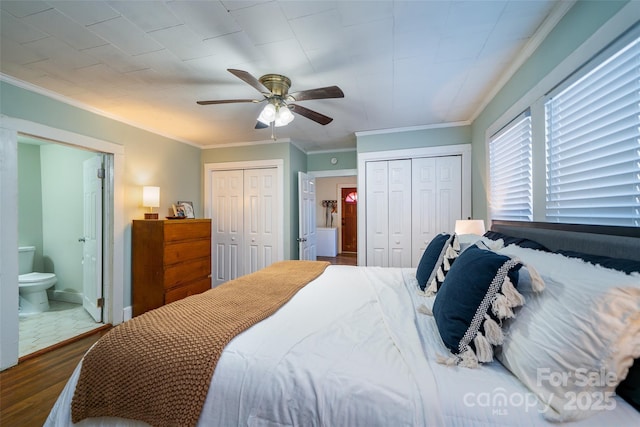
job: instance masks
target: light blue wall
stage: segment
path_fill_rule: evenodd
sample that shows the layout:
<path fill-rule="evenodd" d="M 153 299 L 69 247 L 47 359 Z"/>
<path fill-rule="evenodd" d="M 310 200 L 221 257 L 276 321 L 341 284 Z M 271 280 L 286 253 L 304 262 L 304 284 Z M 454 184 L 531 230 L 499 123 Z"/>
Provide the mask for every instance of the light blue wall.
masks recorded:
<path fill-rule="evenodd" d="M 608 20 L 625 5 L 628 1 L 578 1 L 569 11 L 525 63 L 496 95 L 472 124 L 472 170 L 473 194 L 472 204 L 474 217 L 487 219 L 487 195 L 488 173 L 486 169 L 486 131 L 494 122 L 529 91 L 552 70 L 591 36 Z M 544 174 L 544 163 L 534 168 L 534 173 Z M 536 140 L 545 143 L 543 138 Z M 625 30 L 621 28 L 621 33 Z"/>
<path fill-rule="evenodd" d="M 355 149 L 348 151 L 327 152 L 319 153 L 311 153 L 307 155 L 307 171 L 329 171 L 334 170 L 357 169 L 357 153 Z M 333 158 L 337 158 L 337 163 L 334 165 L 329 161 Z"/>
<path fill-rule="evenodd" d="M 40 146 L 31 144 L 18 144 L 18 246 L 36 246 L 36 252 L 33 266 L 35 271 L 43 271 L 42 253 L 43 245 L 42 212 L 42 194 L 41 175 Z"/>
<path fill-rule="evenodd" d="M 451 126 L 449 127 L 429 128 L 425 129 L 407 130 L 389 133 L 382 133 L 357 136 L 357 152 L 359 153 L 392 150 L 418 148 L 447 145 L 466 144 L 471 143 L 471 126 Z"/>

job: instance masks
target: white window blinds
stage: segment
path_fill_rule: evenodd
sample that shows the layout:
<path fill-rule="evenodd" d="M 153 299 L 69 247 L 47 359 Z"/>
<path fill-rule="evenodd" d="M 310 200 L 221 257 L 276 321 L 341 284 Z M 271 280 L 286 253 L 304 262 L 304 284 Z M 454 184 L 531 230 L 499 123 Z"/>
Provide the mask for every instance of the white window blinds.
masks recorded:
<path fill-rule="evenodd" d="M 516 118 L 495 135 L 490 138 L 489 145 L 490 202 L 491 219 L 495 219 L 532 221 L 532 165 L 531 146 L 532 142 L 531 129 L 531 119 L 528 111 Z"/>
<path fill-rule="evenodd" d="M 640 37 L 617 52 L 591 71 L 547 101 L 545 105 L 546 119 L 547 180 L 546 185 L 546 219 L 550 222 L 628 226 L 640 226 Z"/>

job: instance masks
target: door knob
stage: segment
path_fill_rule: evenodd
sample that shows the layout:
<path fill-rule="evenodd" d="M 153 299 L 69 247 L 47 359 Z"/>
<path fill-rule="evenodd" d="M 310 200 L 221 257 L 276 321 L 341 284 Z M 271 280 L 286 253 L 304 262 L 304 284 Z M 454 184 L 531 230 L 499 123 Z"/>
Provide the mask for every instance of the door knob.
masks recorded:
<path fill-rule="evenodd" d="M 84 243 L 86 240 L 84 237 L 82 237 L 78 239 L 78 242 L 80 242 Z"/>

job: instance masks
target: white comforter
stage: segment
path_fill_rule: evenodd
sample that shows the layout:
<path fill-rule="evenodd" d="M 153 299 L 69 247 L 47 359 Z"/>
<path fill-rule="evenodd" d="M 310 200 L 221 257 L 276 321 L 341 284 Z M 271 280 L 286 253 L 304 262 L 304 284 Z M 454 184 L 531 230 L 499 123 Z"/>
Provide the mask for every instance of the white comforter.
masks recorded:
<path fill-rule="evenodd" d="M 437 354 L 447 354 L 437 332 L 433 318 L 417 313 L 415 308 L 422 304 L 431 305 L 434 299 L 418 296 L 414 269 L 330 266 L 323 275 L 308 285 L 274 315 L 238 336 L 226 348 L 217 365 L 199 423 L 203 426 L 444 426 L 550 425 L 540 415 L 537 400 L 523 385 L 497 362 L 473 370 L 436 364 Z M 618 398 L 616 409 L 571 425 L 639 425 L 638 412 Z M 45 425 L 70 426 L 70 403 L 79 372 L 78 366 L 54 407 Z M 77 425 L 144 425 L 129 419 L 87 419 Z M 256 298 L 260 298 L 260 284 L 256 284 Z"/>

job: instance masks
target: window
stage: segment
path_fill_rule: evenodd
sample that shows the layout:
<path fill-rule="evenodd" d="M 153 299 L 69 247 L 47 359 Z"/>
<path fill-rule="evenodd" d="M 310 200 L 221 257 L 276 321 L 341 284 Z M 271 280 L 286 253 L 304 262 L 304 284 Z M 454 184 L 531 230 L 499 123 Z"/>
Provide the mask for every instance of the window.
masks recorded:
<path fill-rule="evenodd" d="M 489 146 L 490 204 L 491 218 L 495 219 L 532 221 L 532 162 L 531 147 L 532 143 L 531 128 L 531 118 L 528 110 L 519 116 L 490 138 Z"/>
<path fill-rule="evenodd" d="M 599 64 L 582 76 L 569 81 L 554 94 L 545 104 L 546 126 L 546 219 L 550 222 L 628 226 L 640 227 L 640 40 L 635 33 L 636 39 L 619 47 Z"/>
<path fill-rule="evenodd" d="M 357 203 L 357 192 L 350 192 L 345 198 L 345 202 L 348 203 Z"/>

